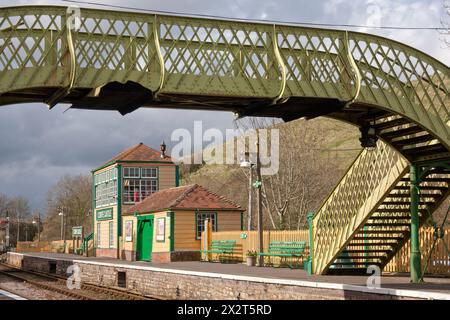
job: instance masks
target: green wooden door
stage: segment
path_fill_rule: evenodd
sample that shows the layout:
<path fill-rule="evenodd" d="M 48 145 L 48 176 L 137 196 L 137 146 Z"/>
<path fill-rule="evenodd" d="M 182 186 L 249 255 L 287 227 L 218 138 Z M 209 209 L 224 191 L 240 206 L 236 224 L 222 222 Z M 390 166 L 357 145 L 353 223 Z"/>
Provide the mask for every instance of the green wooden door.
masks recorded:
<path fill-rule="evenodd" d="M 147 261 L 151 261 L 151 257 L 153 240 L 153 221 L 154 219 L 152 215 L 151 217 L 147 217 L 138 220 L 138 238 L 137 249 L 139 253 L 139 260 Z"/>

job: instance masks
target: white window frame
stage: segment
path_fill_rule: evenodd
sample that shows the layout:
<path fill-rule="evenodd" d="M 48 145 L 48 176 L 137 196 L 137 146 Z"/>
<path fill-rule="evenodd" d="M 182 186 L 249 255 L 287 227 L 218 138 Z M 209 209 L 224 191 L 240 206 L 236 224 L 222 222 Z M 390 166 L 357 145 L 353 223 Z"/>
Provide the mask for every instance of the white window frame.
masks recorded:
<path fill-rule="evenodd" d="M 156 167 L 142 167 L 141 170 L 141 178 L 152 179 L 158 179 L 158 168 Z M 147 171 L 149 171 L 153 174 L 150 175 L 146 175 Z M 144 173 L 145 171 L 145 175 Z"/>
<path fill-rule="evenodd" d="M 201 238 L 201 232 L 203 232 L 204 226 L 204 222 L 207 218 L 211 218 L 212 228 L 213 231 L 218 231 L 217 218 L 218 213 L 214 211 L 198 211 L 197 213 L 196 211 L 195 228 L 195 237 L 197 240 Z M 200 221 L 203 221 L 202 226 L 202 227 L 199 231 Z M 204 218 L 203 220 L 203 216 L 207 216 Z M 212 216 L 213 218 L 210 217 Z"/>
<path fill-rule="evenodd" d="M 97 247 L 100 248 L 101 244 L 101 223 L 99 222 L 97 222 Z"/>
<path fill-rule="evenodd" d="M 113 205 L 117 204 L 118 189 L 117 188 L 118 183 L 117 176 L 117 172 L 118 168 L 115 167 L 108 170 L 95 175 L 94 176 L 95 198 L 95 208 L 100 208 L 106 206 Z"/>
<path fill-rule="evenodd" d="M 113 248 L 114 246 L 114 228 L 113 221 L 111 221 L 108 223 L 109 237 L 109 248 Z"/>
<path fill-rule="evenodd" d="M 122 199 L 124 204 L 134 204 L 139 202 L 143 200 L 143 189 L 144 185 L 143 181 L 154 181 L 149 184 L 154 184 L 154 189 L 150 188 L 151 193 L 159 191 L 159 168 L 155 166 L 150 167 L 124 167 L 122 169 L 123 176 L 122 191 Z M 131 185 L 131 181 L 137 183 L 139 198 L 137 202 L 134 202 L 134 194 L 130 195 L 129 192 L 124 191 L 126 187 L 125 180 L 129 180 Z M 138 169 L 140 174 L 139 177 L 131 177 L 125 174 L 125 169 L 131 168 Z M 148 170 L 153 171 L 154 176 L 150 177 L 144 176 L 144 173 Z M 126 201 L 131 199 L 132 201 Z"/>
<path fill-rule="evenodd" d="M 140 167 L 123 167 L 123 178 L 135 179 L 139 179 L 140 178 L 140 174 L 141 172 Z M 136 171 L 137 169 L 137 175 L 130 175 L 130 172 L 131 170 Z M 129 173 L 126 173 L 127 172 Z"/>

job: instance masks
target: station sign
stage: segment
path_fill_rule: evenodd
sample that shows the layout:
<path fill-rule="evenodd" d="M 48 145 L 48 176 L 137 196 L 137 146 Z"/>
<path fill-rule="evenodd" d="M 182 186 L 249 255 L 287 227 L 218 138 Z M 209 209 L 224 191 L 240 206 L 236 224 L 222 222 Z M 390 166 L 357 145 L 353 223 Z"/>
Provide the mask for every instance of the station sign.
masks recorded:
<path fill-rule="evenodd" d="M 75 237 L 81 237 L 83 232 L 83 227 L 81 226 L 76 226 L 72 227 L 72 236 Z"/>
<path fill-rule="evenodd" d="M 96 213 L 97 220 L 109 220 L 113 219 L 113 210 L 112 208 L 108 208 L 106 209 L 98 210 Z"/>

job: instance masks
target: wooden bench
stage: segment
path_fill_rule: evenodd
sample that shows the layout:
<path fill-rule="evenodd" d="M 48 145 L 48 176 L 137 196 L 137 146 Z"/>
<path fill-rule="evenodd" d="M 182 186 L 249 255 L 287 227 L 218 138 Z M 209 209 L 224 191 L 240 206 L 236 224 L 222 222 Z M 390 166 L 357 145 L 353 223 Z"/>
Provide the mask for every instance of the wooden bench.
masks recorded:
<path fill-rule="evenodd" d="M 299 258 L 299 264 L 304 255 L 306 247 L 306 241 L 301 241 L 299 242 L 270 242 L 268 252 L 258 253 L 259 256 L 267 257 L 280 257 L 285 260 L 288 258 Z M 287 264 L 292 268 L 292 264 Z"/>
<path fill-rule="evenodd" d="M 223 263 L 224 259 L 222 259 L 224 255 L 228 257 L 228 258 L 233 257 L 234 247 L 235 249 L 236 241 L 234 240 L 213 240 L 211 243 L 211 248 L 208 250 L 201 250 L 201 253 L 204 253 L 209 254 L 207 253 L 215 254 L 219 257 L 219 261 Z"/>

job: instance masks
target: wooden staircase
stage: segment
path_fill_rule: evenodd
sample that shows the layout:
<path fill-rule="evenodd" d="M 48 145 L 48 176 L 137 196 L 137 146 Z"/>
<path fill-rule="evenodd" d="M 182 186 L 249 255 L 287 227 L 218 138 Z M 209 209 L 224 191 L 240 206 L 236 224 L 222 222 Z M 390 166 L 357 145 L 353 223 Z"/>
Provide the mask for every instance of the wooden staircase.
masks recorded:
<path fill-rule="evenodd" d="M 450 194 L 450 153 L 442 143 L 419 126 L 402 117 L 389 115 L 381 111 L 373 120 L 377 135 L 380 139 L 375 150 L 363 150 L 362 152 L 335 189 L 313 218 L 313 272 L 320 274 L 366 274 L 368 265 L 375 265 L 383 269 L 410 238 L 411 210 L 410 205 L 411 201 L 410 162 L 427 169 L 420 183 L 419 217 L 420 225 L 424 223 Z"/>
<path fill-rule="evenodd" d="M 407 173 L 386 196 L 381 204 L 376 208 L 363 225 L 358 229 L 342 251 L 336 260 L 332 262 L 326 274 L 366 274 L 368 265 L 377 265 L 382 269 L 388 263 L 410 238 L 410 190 L 409 173 Z M 421 224 L 425 221 L 447 196 L 450 189 L 450 171 L 436 170 L 425 178 L 420 188 L 421 199 L 419 207 L 419 213 Z"/>

